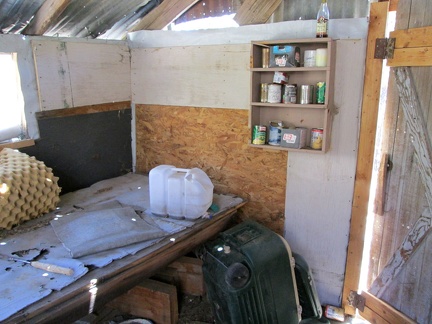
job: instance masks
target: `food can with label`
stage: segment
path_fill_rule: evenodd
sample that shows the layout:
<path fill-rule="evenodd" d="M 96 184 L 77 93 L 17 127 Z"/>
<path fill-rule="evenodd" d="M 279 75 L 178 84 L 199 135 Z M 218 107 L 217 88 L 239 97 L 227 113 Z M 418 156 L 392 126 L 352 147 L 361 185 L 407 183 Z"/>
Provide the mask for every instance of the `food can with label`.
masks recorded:
<path fill-rule="evenodd" d="M 295 84 L 288 84 L 284 86 L 284 92 L 282 98 L 283 96 L 283 103 L 285 103 L 296 104 L 297 100 L 297 85 Z"/>
<path fill-rule="evenodd" d="M 326 83 L 324 82 L 317 82 L 316 89 L 316 103 L 319 104 L 323 104 L 325 103 L 325 99 Z"/>
<path fill-rule="evenodd" d="M 281 85 L 279 84 L 269 84 L 268 89 L 268 103 L 281 103 L 281 94 L 282 96 L 281 89 Z"/>
<path fill-rule="evenodd" d="M 281 141 L 281 135 L 283 124 L 283 122 L 281 121 L 270 121 L 269 125 L 269 129 L 268 144 L 277 146 L 280 145 Z"/>
<path fill-rule="evenodd" d="M 267 127 L 264 125 L 255 125 L 253 126 L 252 137 L 252 144 L 263 145 L 264 145 L 266 141 Z"/>
<path fill-rule="evenodd" d="M 322 149 L 323 133 L 323 129 L 321 128 L 315 128 L 311 129 L 311 136 L 310 147 L 313 149 L 320 150 Z"/>

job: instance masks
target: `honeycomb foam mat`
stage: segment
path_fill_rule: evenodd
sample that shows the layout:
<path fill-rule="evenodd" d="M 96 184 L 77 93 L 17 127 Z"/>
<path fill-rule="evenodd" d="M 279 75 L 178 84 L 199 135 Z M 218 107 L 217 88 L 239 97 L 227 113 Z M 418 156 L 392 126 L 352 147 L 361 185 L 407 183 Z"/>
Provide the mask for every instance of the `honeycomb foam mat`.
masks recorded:
<path fill-rule="evenodd" d="M 54 176 L 51 168 L 46 167 L 43 162 L 36 160 L 36 158 L 12 149 L 4 148 L 0 153 L 0 228 L 5 229 L 10 229 L 15 225 L 19 224 L 31 219 L 36 218 L 55 209 L 57 204 L 60 200 L 59 196 L 61 189 L 58 185 L 58 178 Z"/>

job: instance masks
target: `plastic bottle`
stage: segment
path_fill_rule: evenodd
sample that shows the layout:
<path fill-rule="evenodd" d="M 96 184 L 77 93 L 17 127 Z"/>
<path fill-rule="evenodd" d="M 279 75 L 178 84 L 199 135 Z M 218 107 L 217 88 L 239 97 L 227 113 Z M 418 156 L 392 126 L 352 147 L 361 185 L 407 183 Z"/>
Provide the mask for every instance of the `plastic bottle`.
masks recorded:
<path fill-rule="evenodd" d="M 203 215 L 212 204 L 214 187 L 210 179 L 205 172 L 198 168 L 186 169 L 176 168 L 171 165 L 159 165 L 151 170 L 149 174 L 150 208 L 151 212 L 156 215 L 177 218 L 196 219 Z"/>
<path fill-rule="evenodd" d="M 329 11 L 327 3 L 327 0 L 322 0 L 320 6 L 319 10 L 317 14 L 316 36 L 316 38 L 321 38 L 328 37 L 328 27 L 329 15 Z"/>

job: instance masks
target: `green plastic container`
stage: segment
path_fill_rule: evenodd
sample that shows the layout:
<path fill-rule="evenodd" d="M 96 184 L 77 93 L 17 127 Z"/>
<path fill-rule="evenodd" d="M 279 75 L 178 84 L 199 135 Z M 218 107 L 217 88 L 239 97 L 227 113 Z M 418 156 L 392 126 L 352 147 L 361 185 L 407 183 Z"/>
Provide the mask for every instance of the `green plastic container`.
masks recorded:
<path fill-rule="evenodd" d="M 254 324 L 299 323 L 301 319 L 301 309 L 297 293 L 294 268 L 294 260 L 289 246 L 282 237 L 265 227 L 253 221 L 246 221 L 222 233 L 213 241 L 204 244 L 205 249 L 203 267 L 203 273 L 209 299 L 212 304 L 214 314 L 216 318 L 216 323 Z"/>

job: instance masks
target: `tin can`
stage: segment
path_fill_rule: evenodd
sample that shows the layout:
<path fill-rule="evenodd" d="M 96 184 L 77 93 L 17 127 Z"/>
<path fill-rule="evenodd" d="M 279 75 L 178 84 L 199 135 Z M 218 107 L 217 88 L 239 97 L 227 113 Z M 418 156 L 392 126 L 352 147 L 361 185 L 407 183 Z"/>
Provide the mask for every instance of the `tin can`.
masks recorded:
<path fill-rule="evenodd" d="M 325 97 L 326 83 L 324 82 L 317 82 L 316 89 L 316 100 L 317 104 L 324 104 L 325 102 Z"/>
<path fill-rule="evenodd" d="M 301 85 L 300 88 L 300 93 L 299 97 L 300 104 L 312 104 L 313 100 L 313 94 L 314 86 L 312 85 Z"/>
<path fill-rule="evenodd" d="M 288 84 L 284 86 L 284 92 L 282 97 L 283 99 L 283 103 L 285 103 L 296 104 L 297 100 L 297 85 L 295 84 Z"/>
<path fill-rule="evenodd" d="M 262 47 L 262 68 L 267 68 L 269 67 L 269 63 L 270 49 L 268 47 L 264 47 L 263 49 Z"/>
<path fill-rule="evenodd" d="M 326 305 L 324 313 L 325 317 L 329 319 L 333 319 L 342 322 L 346 319 L 345 318 L 344 310 L 341 308 L 329 305 Z"/>
<path fill-rule="evenodd" d="M 281 89 L 281 85 L 279 84 L 269 84 L 268 89 L 268 103 L 280 103 L 281 101 L 281 94 L 282 96 Z"/>
<path fill-rule="evenodd" d="M 282 121 L 270 121 L 269 125 L 269 129 L 268 144 L 277 146 L 280 145 L 281 141 L 281 136 L 283 125 Z"/>
<path fill-rule="evenodd" d="M 320 150 L 322 149 L 323 133 L 323 129 L 321 128 L 315 128 L 311 129 L 311 136 L 310 147 L 313 149 Z"/>
<path fill-rule="evenodd" d="M 265 144 L 266 139 L 267 127 L 264 125 L 255 125 L 253 126 L 252 139 L 252 144 L 263 145 Z"/>
<path fill-rule="evenodd" d="M 287 84 L 289 79 L 289 77 L 287 73 L 285 72 L 281 72 L 277 71 L 274 73 L 273 82 L 273 83 L 280 84 Z"/>
<path fill-rule="evenodd" d="M 260 101 L 264 103 L 268 102 L 268 83 L 261 83 L 260 97 Z"/>

